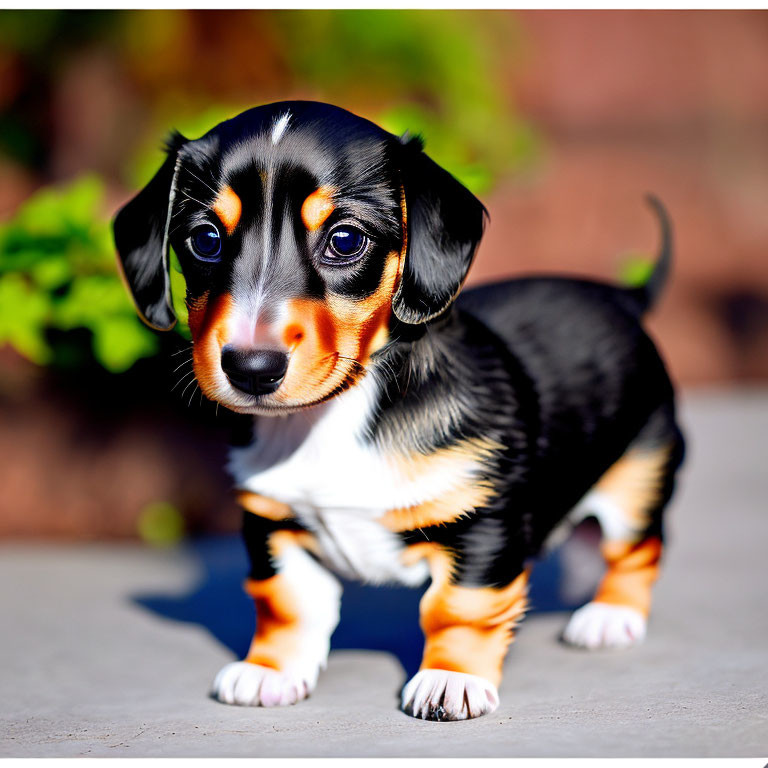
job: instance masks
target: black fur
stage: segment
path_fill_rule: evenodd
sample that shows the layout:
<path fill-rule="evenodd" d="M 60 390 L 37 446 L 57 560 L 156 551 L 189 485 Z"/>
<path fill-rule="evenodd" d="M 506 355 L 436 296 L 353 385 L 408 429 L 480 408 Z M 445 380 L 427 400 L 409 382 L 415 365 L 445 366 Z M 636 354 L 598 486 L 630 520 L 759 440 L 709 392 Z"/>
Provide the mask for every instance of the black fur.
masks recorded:
<path fill-rule="evenodd" d="M 163 250 L 165 228 L 184 269 L 190 298 L 227 289 L 245 300 L 261 280 L 284 294 L 323 297 L 328 291 L 361 299 L 375 290 L 382 276 L 382 255 L 408 241 L 403 276 L 393 301 L 392 340 L 373 360 L 385 385 L 368 437 L 386 447 L 426 454 L 466 438 L 487 438 L 505 447 L 487 460 L 484 478 L 498 490 L 491 504 L 458 522 L 403 534 L 406 541 L 428 538 L 453 549 L 458 561 L 457 579 L 468 584 L 507 584 L 518 574 L 527 558 L 537 553 L 548 533 L 634 440 L 641 440 L 652 422 L 656 438 L 675 444 L 669 476 L 682 458 L 682 439 L 675 422 L 673 390 L 656 349 L 639 324 L 640 315 L 656 300 L 670 268 L 672 231 L 663 206 L 654 197 L 648 199 L 661 221 L 662 241 L 656 268 L 645 286 L 629 290 L 587 281 L 552 278 L 511 280 L 466 291 L 452 304 L 469 268 L 483 231 L 487 211 L 476 198 L 425 154 L 420 139 L 400 139 L 337 107 L 309 102 L 285 102 L 249 110 L 219 125 L 195 142 L 176 134 L 169 141 L 168 158 L 148 186 L 117 214 L 115 236 L 123 266 L 140 311 L 154 327 L 168 328 L 174 320 L 168 300 L 167 257 Z M 307 233 L 298 216 L 302 201 L 321 184 L 343 190 L 343 201 L 322 230 L 349 218 L 364 228 L 376 245 L 366 260 L 352 267 L 323 270 L 318 261 L 324 233 Z M 191 257 L 186 235 L 196 225 L 211 220 L 209 206 L 222 182 L 230 185 L 251 215 L 224 244 L 222 264 L 207 265 Z M 291 113 L 290 136 L 272 147 L 270 127 L 287 111 Z M 270 221 L 256 217 L 269 195 Z M 402 231 L 400 203 L 404 193 L 408 226 Z M 272 171 L 268 187 L 257 182 L 267 166 Z M 266 537 L 270 531 L 256 532 L 251 522 L 246 538 Z M 263 260 L 264 245 L 280 257 Z"/>
<path fill-rule="evenodd" d="M 333 106 L 308 102 L 283 102 L 247 111 L 219 125 L 194 142 L 174 133 L 169 142 L 168 158 L 148 186 L 119 212 L 114 223 L 115 239 L 125 274 L 140 313 L 152 326 L 165 330 L 176 322 L 168 298 L 167 247 L 170 242 L 181 261 L 191 299 L 210 291 L 230 289 L 245 297 L 262 280 L 286 293 L 321 297 L 325 291 L 340 292 L 354 298 L 363 298 L 379 286 L 383 253 L 400 248 L 403 236 L 400 203 L 404 193 L 408 216 L 408 253 L 403 277 L 392 306 L 395 313 L 404 323 L 419 324 L 440 314 L 450 304 L 465 277 L 482 233 L 485 209 L 473 195 L 423 153 L 419 140 L 404 142 L 369 122 Z M 244 211 L 259 211 L 258 201 L 270 195 L 271 221 L 253 218 L 226 240 L 222 266 L 205 265 L 191 256 L 186 236 L 194 226 L 210 220 L 209 206 L 222 182 L 228 183 L 242 200 Z M 317 262 L 327 229 L 351 218 L 372 238 L 376 246 L 363 262 L 345 269 L 324 270 Z M 322 184 L 343 190 L 343 205 L 336 209 L 320 233 L 308 234 L 300 223 L 299 209 L 306 196 Z M 275 147 L 269 140 L 270 128 L 286 111 L 291 113 L 290 134 Z M 269 166 L 278 171 L 267 190 L 258 183 L 259 173 Z M 264 266 L 260 258 L 266 236 L 268 247 L 281 254 Z M 170 225 L 164 241 L 166 220 Z"/>
<path fill-rule="evenodd" d="M 167 243 L 176 250 L 186 278 L 189 302 L 227 292 L 246 307 L 250 297 L 268 290 L 271 297 L 364 299 L 381 285 L 386 256 L 407 247 L 401 279 L 393 298 L 388 343 L 372 355 L 369 367 L 382 384 L 379 399 L 363 434 L 385 454 L 428 456 L 447 447 L 485 442 L 478 483 L 492 490 L 485 505 L 454 520 L 399 534 L 405 544 L 434 541 L 452 554 L 453 582 L 466 586 L 503 587 L 512 583 L 554 528 L 620 457 L 630 448 L 669 448 L 656 506 L 648 512 L 646 536 L 662 537 L 662 510 L 672 494 L 675 472 L 683 457 L 683 439 L 675 419 L 674 390 L 656 348 L 640 324 L 644 312 L 656 301 L 671 268 L 672 230 L 661 202 L 649 199 L 661 223 L 661 251 L 649 281 L 640 288 L 621 288 L 592 281 L 535 276 L 483 286 L 458 294 L 482 235 L 487 211 L 473 195 L 424 153 L 420 140 L 402 140 L 339 108 L 308 102 L 285 102 L 253 109 L 219 125 L 197 141 L 173 137 L 167 159 L 151 183 L 115 218 L 115 237 L 126 276 L 140 311 L 154 327 L 169 328 L 174 320 L 168 297 Z M 194 258 L 188 236 L 196 225 L 215 222 L 211 204 L 224 184 L 242 200 L 243 216 L 230 235 L 224 235 L 221 262 L 213 264 Z M 274 530 L 301 528 L 295 517 L 276 522 L 246 513 L 243 530 L 252 565 L 251 578 L 262 581 L 276 574 L 268 544 Z M 357 263 L 330 267 L 321 260 L 333 225 L 351 222 L 368 236 L 373 244 Z M 336 189 L 336 208 L 317 230 L 301 223 L 301 204 L 321 185 Z M 270 140 L 271 127 L 289 111 L 291 129 L 276 143 Z M 350 385 L 346 379 L 331 395 Z"/>
<path fill-rule="evenodd" d="M 168 228 L 174 194 L 174 182 L 178 148 L 174 140 L 168 145 L 168 156 L 159 170 L 146 187 L 117 214 L 114 223 L 114 236 L 122 269 L 138 310 L 146 323 L 159 330 L 169 330 L 176 322 L 170 299 L 170 284 L 168 256 Z"/>
<path fill-rule="evenodd" d="M 401 165 L 407 212 L 408 253 L 402 280 L 393 301 L 393 312 L 401 322 L 411 324 L 423 323 L 440 315 L 450 304 L 458 292 L 469 270 L 482 234 L 487 213 L 484 207 L 471 193 L 423 153 L 421 141 L 412 139 L 403 146 Z"/>
<path fill-rule="evenodd" d="M 388 422 L 421 424 L 420 410 L 434 414 L 434 422 L 418 436 L 424 453 L 458 438 L 490 436 L 507 448 L 488 468 L 500 490 L 492 506 L 458 522 L 404 535 L 410 542 L 426 536 L 451 548 L 459 555 L 459 581 L 469 584 L 503 586 L 521 571 L 525 560 L 537 554 L 550 531 L 635 440 L 675 445 L 668 470 L 669 477 L 682 459 L 682 438 L 674 417 L 674 393 L 658 352 L 637 321 L 631 291 L 593 282 L 554 278 L 528 278 L 484 286 L 462 293 L 453 312 L 431 333 L 409 344 L 408 362 L 411 372 L 409 391 L 397 398 L 383 397 L 377 435 L 387 429 Z M 506 546 L 481 546 L 502 540 Z M 663 493 L 665 503 L 671 494 L 671 486 Z M 398 379 L 405 380 L 409 373 L 402 371 Z M 397 358 L 396 348 L 386 354 Z"/>

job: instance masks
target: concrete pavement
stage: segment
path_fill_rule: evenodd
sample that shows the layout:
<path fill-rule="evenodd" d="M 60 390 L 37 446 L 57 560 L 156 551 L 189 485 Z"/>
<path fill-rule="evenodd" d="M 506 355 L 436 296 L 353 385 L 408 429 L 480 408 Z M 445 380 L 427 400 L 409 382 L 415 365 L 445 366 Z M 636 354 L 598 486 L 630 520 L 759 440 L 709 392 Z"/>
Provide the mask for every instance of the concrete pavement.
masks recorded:
<path fill-rule="evenodd" d="M 237 538 L 211 539 L 169 552 L 122 544 L 59 545 L 5 542 L 0 548 L 0 652 L 0 756 L 87 756 L 768 756 L 768 449 L 768 391 L 687 394 L 683 399 L 683 419 L 690 445 L 688 464 L 669 517 L 669 548 L 645 645 L 629 651 L 591 653 L 571 649 L 556 642 L 568 615 L 563 607 L 581 597 L 558 588 L 559 573 L 577 563 L 576 585 L 594 581 L 597 559 L 583 561 L 579 542 L 535 570 L 534 611 L 526 620 L 507 660 L 499 711 L 478 720 L 450 724 L 415 721 L 397 710 L 398 690 L 418 661 L 421 638 L 416 624 L 418 592 L 349 587 L 329 666 L 310 700 L 286 709 L 229 708 L 206 697 L 215 672 L 246 647 L 252 626 L 251 606 L 239 589 L 246 557 Z"/>

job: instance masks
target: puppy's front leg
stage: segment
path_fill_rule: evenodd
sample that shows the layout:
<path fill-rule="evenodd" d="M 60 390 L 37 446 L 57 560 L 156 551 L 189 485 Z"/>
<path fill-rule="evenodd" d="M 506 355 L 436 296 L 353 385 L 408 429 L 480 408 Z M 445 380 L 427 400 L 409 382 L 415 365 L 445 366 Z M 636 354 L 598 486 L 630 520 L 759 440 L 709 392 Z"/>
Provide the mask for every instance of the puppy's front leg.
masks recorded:
<path fill-rule="evenodd" d="M 274 520 L 246 511 L 244 518 L 244 537 L 252 564 L 251 575 L 245 582 L 245 590 L 254 599 L 257 617 L 257 628 L 245 661 L 229 663 L 218 673 L 213 685 L 213 695 L 220 701 L 231 704 L 258 706 L 290 705 L 307 697 L 316 686 L 319 671 L 325 667 L 329 650 L 330 637 L 338 622 L 341 591 L 340 583 L 308 553 L 304 546 L 311 546 L 310 536 L 285 520 Z"/>
<path fill-rule="evenodd" d="M 528 572 L 520 569 L 506 586 L 463 586 L 455 580 L 453 559 L 443 548 L 435 547 L 429 557 L 432 582 L 420 605 L 421 625 L 425 635 L 425 646 L 421 669 L 404 687 L 402 697 L 402 709 L 412 716 L 430 720 L 463 720 L 494 712 L 499 703 L 497 687 L 501 679 L 502 663 L 517 624 L 525 612 L 528 577 Z"/>

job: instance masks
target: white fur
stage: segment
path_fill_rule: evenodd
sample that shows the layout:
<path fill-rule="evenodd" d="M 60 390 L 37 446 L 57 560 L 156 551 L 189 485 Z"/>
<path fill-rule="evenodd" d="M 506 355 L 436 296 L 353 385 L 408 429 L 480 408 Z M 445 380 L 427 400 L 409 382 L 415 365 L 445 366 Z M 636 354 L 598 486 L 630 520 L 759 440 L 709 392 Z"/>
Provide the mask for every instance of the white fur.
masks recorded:
<path fill-rule="evenodd" d="M 283 136 L 289 124 L 291 118 L 291 114 L 288 110 L 274 123 L 271 135 L 271 140 L 273 145 L 277 145 L 280 140 Z"/>
<path fill-rule="evenodd" d="M 498 708 L 499 700 L 498 691 L 492 683 L 484 678 L 469 674 L 436 669 L 425 669 L 417 673 L 405 686 L 402 693 L 402 708 L 406 713 L 418 718 L 433 720 L 465 720 L 493 712 Z"/>
<path fill-rule="evenodd" d="M 598 602 L 591 602 L 574 612 L 563 634 L 563 639 L 572 645 L 592 650 L 600 648 L 623 648 L 643 642 L 646 632 L 646 619 L 641 613 L 634 609 L 627 607 Z"/>
<path fill-rule="evenodd" d="M 330 644 L 330 637 L 338 622 L 341 588 L 338 581 L 299 547 L 291 547 L 283 552 L 277 562 L 277 570 L 291 585 L 301 619 L 301 626 L 298 632 L 299 644 L 286 667 L 278 671 L 247 662 L 233 662 L 222 668 L 215 678 L 212 689 L 213 695 L 223 703 L 257 706 L 289 705 L 307 697 L 316 687 L 319 671 L 326 666 Z"/>
<path fill-rule="evenodd" d="M 290 504 L 303 524 L 314 532 L 324 551 L 324 559 L 333 568 L 344 575 L 380 583 L 393 580 L 412 585 L 421 583 L 427 576 L 426 564 L 421 563 L 405 568 L 400 561 L 402 546 L 398 537 L 377 521 L 387 510 L 414 505 L 437 498 L 470 482 L 479 469 L 471 458 L 448 469 L 438 468 L 414 478 L 407 477 L 396 463 L 389 461 L 374 445 L 361 440 L 363 429 L 368 422 L 378 395 L 378 384 L 370 373 L 359 384 L 325 405 L 285 417 L 258 419 L 256 444 L 231 452 L 229 468 L 239 487 Z"/>
<path fill-rule="evenodd" d="M 292 674 L 241 661 L 228 664 L 220 670 L 213 683 L 212 695 L 223 703 L 245 706 L 284 706 L 293 704 L 307 697 L 310 691 L 305 680 Z"/>
<path fill-rule="evenodd" d="M 585 495 L 569 514 L 568 519 L 575 525 L 589 515 L 594 515 L 598 521 L 604 538 L 608 540 L 634 541 L 638 539 L 640 533 L 631 523 L 631 518 L 609 494 L 593 489 Z"/>

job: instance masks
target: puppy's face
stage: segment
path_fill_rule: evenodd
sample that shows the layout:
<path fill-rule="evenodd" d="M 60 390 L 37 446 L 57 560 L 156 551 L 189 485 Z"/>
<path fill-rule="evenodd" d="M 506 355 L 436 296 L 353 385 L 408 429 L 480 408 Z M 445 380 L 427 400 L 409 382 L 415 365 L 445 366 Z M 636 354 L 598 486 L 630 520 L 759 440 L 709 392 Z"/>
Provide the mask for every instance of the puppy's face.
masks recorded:
<path fill-rule="evenodd" d="M 195 142 L 174 136 L 166 162 L 148 186 L 117 215 L 115 235 L 125 275 L 142 316 L 154 327 L 169 328 L 174 322 L 168 294 L 167 247 L 172 244 L 185 274 L 195 373 L 204 395 L 234 410 L 247 413 L 283 413 L 323 402 L 356 382 L 397 323 L 425 323 L 446 309 L 464 279 L 482 231 L 483 209 L 477 199 L 424 155 L 418 142 L 404 143 L 371 123 L 336 107 L 308 102 L 287 102 L 254 109 L 220 125 Z"/>

